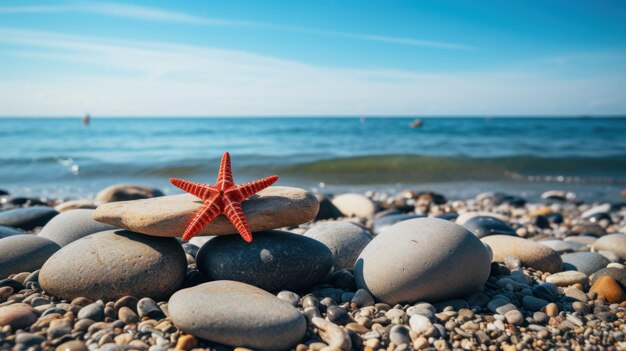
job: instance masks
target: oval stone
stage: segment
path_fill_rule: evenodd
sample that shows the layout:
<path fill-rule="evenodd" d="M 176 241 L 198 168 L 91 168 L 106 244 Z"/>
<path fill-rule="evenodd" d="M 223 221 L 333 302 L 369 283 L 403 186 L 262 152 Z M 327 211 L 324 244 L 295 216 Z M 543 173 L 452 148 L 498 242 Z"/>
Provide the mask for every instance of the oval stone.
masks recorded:
<path fill-rule="evenodd" d="M 593 249 L 596 251 L 604 251 L 602 250 L 610 251 L 614 253 L 619 256 L 622 260 L 626 260 L 626 234 L 611 234 L 602 237 L 596 240 L 593 245 Z"/>
<path fill-rule="evenodd" d="M 60 250 L 43 265 L 39 274 L 39 281 L 42 288 L 51 294 L 69 300 L 82 296 L 94 300 L 102 299 L 106 301 L 119 298 L 127 295 L 158 298 L 163 298 L 174 292 L 184 280 L 187 265 L 184 250 L 175 238 L 157 238 L 122 230 L 97 233 L 71 243 Z"/>
<path fill-rule="evenodd" d="M 517 235 L 514 229 L 506 223 L 496 218 L 488 216 L 477 216 L 467 219 L 462 226 L 474 234 L 479 238 L 492 235 L 506 235 L 517 236 Z"/>
<path fill-rule="evenodd" d="M 360 217 L 365 217 L 372 216 L 375 212 L 375 204 L 368 198 L 360 194 L 352 193 L 345 193 L 347 194 L 342 194 L 335 197 L 331 200 L 332 203 L 343 215 L 351 217 L 353 216 Z"/>
<path fill-rule="evenodd" d="M 198 269 L 205 274 L 212 280 L 232 280 L 250 284 L 271 292 L 277 292 L 281 290 L 300 291 L 321 282 L 332 267 L 332 254 L 326 246 L 318 241 L 304 236 L 282 231 L 273 230 L 264 232 L 253 233 L 254 239 L 253 243 L 248 243 L 238 236 L 220 236 L 209 241 L 200 249 L 196 257 Z"/>
<path fill-rule="evenodd" d="M 35 235 L 24 234 L 6 237 L 0 240 L 0 279 L 7 277 L 11 274 L 23 272 L 32 272 L 38 269 L 56 252 L 60 249 L 59 245 L 52 241 Z"/>
<path fill-rule="evenodd" d="M 0 326 L 10 325 L 14 330 L 26 328 L 32 324 L 37 321 L 37 314 L 35 310 L 30 305 L 23 303 L 16 303 L 14 304 L 0 307 Z"/>
<path fill-rule="evenodd" d="M 357 258 L 363 249 L 371 240 L 370 234 L 365 230 L 353 224 L 346 222 L 324 222 L 316 225 L 305 233 L 305 236 L 312 238 L 319 241 L 328 247 L 332 253 L 333 257 L 333 264 L 336 269 L 349 268 L 353 268 Z"/>
<path fill-rule="evenodd" d="M 306 331 L 306 322 L 302 314 L 295 308 L 271 294 L 256 287 L 233 281 L 214 281 L 176 292 L 168 301 L 169 316 L 177 327 L 186 332 L 208 340 L 236 347 L 244 347 L 257 350 L 280 350 L 293 348 L 304 336 Z"/>
<path fill-rule="evenodd" d="M 94 211 L 89 209 L 77 209 L 64 212 L 55 217 L 46 224 L 38 235 L 51 240 L 57 243 L 61 246 L 65 246 L 70 243 L 91 234 L 103 231 L 118 229 L 113 226 L 95 221 L 92 216 Z"/>
<path fill-rule="evenodd" d="M 138 185 L 124 184 L 114 184 L 102 190 L 97 194 L 95 199 L 97 202 L 104 203 L 121 201 L 125 201 L 157 197 L 165 195 L 160 190 L 152 187 Z"/>
<path fill-rule="evenodd" d="M 141 200 L 117 202 L 100 205 L 93 214 L 95 220 L 129 230 L 154 236 L 177 237 L 183 234 L 189 221 L 202 204 L 201 200 L 190 194 L 165 196 Z M 315 218 L 320 205 L 314 195 L 303 189 L 273 186 L 262 190 L 247 200 L 242 202 L 242 208 L 253 232 L 302 224 Z M 225 216 L 218 216 L 200 231 L 199 235 L 217 235 L 238 234 L 237 230 Z"/>
<path fill-rule="evenodd" d="M 599 270 L 606 267 L 610 262 L 607 258 L 600 254 L 595 252 L 577 252 L 575 253 L 565 254 L 561 256 L 563 263 L 563 269 L 572 269 L 583 273 L 589 276 L 590 275 Z"/>
<path fill-rule="evenodd" d="M 0 225 L 8 226 L 25 230 L 31 230 L 37 227 L 43 226 L 51 219 L 59 213 L 53 208 L 45 206 L 37 206 L 33 207 L 18 208 L 2 211 L 0 213 Z"/>
<path fill-rule="evenodd" d="M 493 253 L 493 261 L 498 262 L 504 262 L 505 257 L 517 257 L 525 267 L 530 267 L 545 272 L 555 273 L 562 270 L 562 260 L 558 253 L 552 249 L 546 246 L 533 241 L 517 237 L 505 235 L 494 235 L 481 238 L 483 242 L 489 245 Z"/>
<path fill-rule="evenodd" d="M 363 250 L 356 263 L 354 273 L 357 286 L 367 290 L 378 300 L 392 305 L 403 302 L 412 302 L 420 300 L 437 301 L 463 296 L 482 288 L 490 273 L 490 259 L 488 251 L 476 236 L 457 224 L 444 220 L 433 218 L 418 218 L 397 223 L 380 234 Z"/>
<path fill-rule="evenodd" d="M 7 226 L 1 225 L 0 226 L 0 239 L 10 236 L 16 235 L 23 234 L 23 232 L 15 228 Z"/>

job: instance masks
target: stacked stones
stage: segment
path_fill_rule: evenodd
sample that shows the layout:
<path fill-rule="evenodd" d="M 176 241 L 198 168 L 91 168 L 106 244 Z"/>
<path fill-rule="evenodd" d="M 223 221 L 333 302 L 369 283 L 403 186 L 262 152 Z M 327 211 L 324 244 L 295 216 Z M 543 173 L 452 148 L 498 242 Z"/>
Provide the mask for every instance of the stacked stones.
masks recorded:
<path fill-rule="evenodd" d="M 182 245 L 173 237 L 184 230 L 186 219 L 200 203 L 189 195 L 158 197 L 136 201 L 104 203 L 95 212 L 86 209 L 65 211 L 48 222 L 37 236 L 21 234 L 25 228 L 10 224 L 8 237 L 0 240 L 0 250 L 9 253 L 19 250 L 18 244 L 4 245 L 12 237 L 35 237 L 53 242 L 46 251 L 31 243 L 26 255 L 47 257 L 27 267 L 0 264 L 10 278 L 0 282 L 0 348 L 33 349 L 107 350 L 228 349 L 364 350 L 457 349 L 625 349 L 625 263 L 626 205 L 584 204 L 568 193 L 548 192 L 540 203 L 527 203 L 524 198 L 491 192 L 463 201 L 449 201 L 437 193 L 408 191 L 393 195 L 375 192 L 314 198 L 304 190 L 275 187 L 243 204 L 255 234 L 253 244 L 243 242 L 230 226 L 222 218 L 207 227 L 202 234 L 214 236 L 196 238 Z M 150 188 L 139 192 L 150 197 Z"/>

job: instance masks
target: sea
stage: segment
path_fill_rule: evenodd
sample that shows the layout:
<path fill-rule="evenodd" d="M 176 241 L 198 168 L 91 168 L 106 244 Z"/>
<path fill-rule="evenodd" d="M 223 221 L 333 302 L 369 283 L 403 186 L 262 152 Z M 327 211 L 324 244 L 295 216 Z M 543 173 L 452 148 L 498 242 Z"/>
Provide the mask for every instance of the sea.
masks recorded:
<path fill-rule="evenodd" d="M 48 197 L 75 198 L 92 196 L 108 185 L 119 183 L 139 184 L 159 187 L 166 193 L 179 193 L 167 180 L 176 177 L 206 183 L 214 182 L 222 153 L 231 153 L 235 180 L 240 183 L 275 174 L 280 177 L 277 185 L 297 186 L 321 193 L 374 190 L 394 193 L 406 189 L 437 191 L 450 198 L 468 198 L 487 191 L 503 192 L 538 199 L 545 190 L 573 191 L 583 201 L 626 201 L 620 194 L 626 187 L 626 118 L 442 118 L 421 118 L 421 128 L 411 128 L 412 118 L 376 118 L 372 117 L 310 118 L 95 118 L 86 126 L 79 118 L 0 118 L 0 187 L 16 195 Z"/>

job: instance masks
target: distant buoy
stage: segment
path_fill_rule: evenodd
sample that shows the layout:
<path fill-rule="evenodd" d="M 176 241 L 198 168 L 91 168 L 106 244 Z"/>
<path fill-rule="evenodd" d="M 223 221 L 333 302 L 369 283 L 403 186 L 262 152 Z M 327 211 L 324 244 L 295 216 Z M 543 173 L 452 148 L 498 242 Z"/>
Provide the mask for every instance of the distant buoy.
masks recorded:
<path fill-rule="evenodd" d="M 419 119 L 416 119 L 410 123 L 410 127 L 413 128 L 418 128 L 422 127 L 423 123 L 424 122 Z"/>

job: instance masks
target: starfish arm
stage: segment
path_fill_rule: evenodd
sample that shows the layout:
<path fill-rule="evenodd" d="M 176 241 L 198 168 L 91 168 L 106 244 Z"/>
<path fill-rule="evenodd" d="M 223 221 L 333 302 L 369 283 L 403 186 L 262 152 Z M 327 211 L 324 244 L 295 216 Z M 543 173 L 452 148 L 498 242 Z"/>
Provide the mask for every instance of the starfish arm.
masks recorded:
<path fill-rule="evenodd" d="M 224 213 L 234 226 L 246 242 L 252 242 L 253 238 L 249 224 L 246 219 L 240 202 L 234 202 L 227 198 L 224 198 Z"/>
<path fill-rule="evenodd" d="M 230 156 L 228 152 L 225 152 L 222 157 L 219 171 L 218 176 L 216 183 L 216 186 L 224 189 L 229 187 L 234 184 L 231 165 Z"/>
<path fill-rule="evenodd" d="M 170 178 L 170 182 L 175 186 L 181 189 L 186 192 L 191 194 L 203 200 L 208 199 L 210 195 L 219 193 L 219 191 L 208 186 L 203 184 L 175 178 Z"/>
<path fill-rule="evenodd" d="M 272 185 L 278 180 L 278 176 L 273 175 L 275 176 L 271 176 L 257 180 L 239 185 L 238 187 L 228 192 L 233 193 L 240 196 L 239 202 L 248 198 L 254 194 Z"/>
<path fill-rule="evenodd" d="M 189 240 L 195 236 L 209 223 L 216 217 L 221 214 L 219 207 L 215 201 L 211 201 L 209 202 L 205 202 L 199 209 L 189 225 L 185 231 L 182 238 L 184 240 Z"/>

